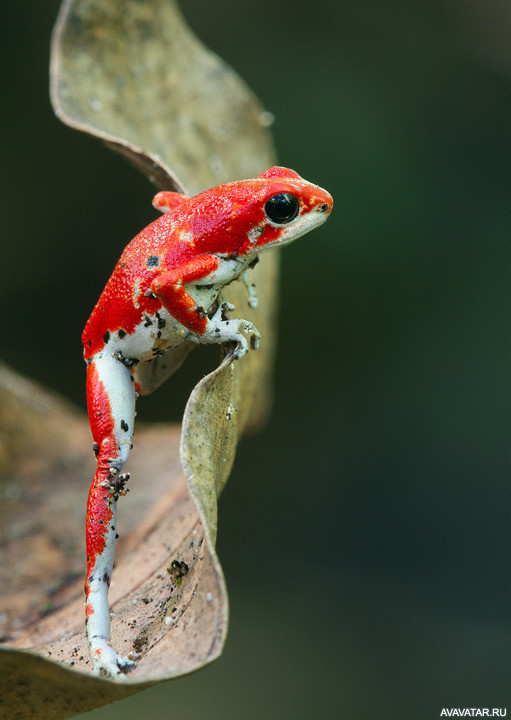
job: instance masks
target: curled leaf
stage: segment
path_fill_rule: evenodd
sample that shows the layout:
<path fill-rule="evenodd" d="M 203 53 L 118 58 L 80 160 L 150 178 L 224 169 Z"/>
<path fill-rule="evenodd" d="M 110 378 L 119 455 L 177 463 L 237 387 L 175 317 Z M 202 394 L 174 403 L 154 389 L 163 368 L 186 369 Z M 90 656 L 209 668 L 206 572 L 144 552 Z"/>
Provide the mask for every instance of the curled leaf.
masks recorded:
<path fill-rule="evenodd" d="M 51 67 L 51 95 L 56 114 L 67 124 L 96 136 L 110 144 L 112 148 L 124 154 L 158 185 L 179 189 L 183 186 L 192 194 L 224 182 L 250 177 L 271 164 L 272 152 L 267 127 L 268 115 L 234 71 L 200 43 L 187 26 L 173 0 L 147 0 L 143 2 L 116 0 L 67 0 L 62 5 L 54 32 Z"/>
<path fill-rule="evenodd" d="M 133 648 L 142 655 L 123 685 L 90 675 L 83 626 L 83 525 L 86 497 L 94 467 L 87 419 L 60 399 L 4 368 L 0 368 L 0 461 L 2 504 L 0 619 L 3 625 L 0 684 L 2 718 L 63 718 L 122 697 L 161 680 L 193 671 L 219 655 L 227 632 L 227 599 L 221 568 L 214 549 L 216 533 L 216 500 L 232 465 L 237 440 L 242 430 L 261 421 L 267 409 L 272 355 L 272 319 L 275 307 L 276 256 L 269 253 L 254 271 L 260 301 L 258 310 L 248 308 L 246 288 L 234 282 L 225 294 L 241 316 L 256 323 L 263 336 L 261 349 L 235 362 L 228 353 L 220 365 L 193 390 L 181 429 L 170 426 L 136 428 L 135 447 L 129 461 L 132 492 L 119 503 L 120 539 L 110 594 L 113 644 L 123 653 Z M 202 45 L 187 28 L 173 0 L 66 0 L 62 5 L 52 42 L 51 95 L 55 111 L 64 122 L 99 138 L 146 174 L 159 188 L 185 190 L 192 194 L 221 182 L 256 176 L 274 161 L 264 113 L 256 99 L 232 70 Z"/>

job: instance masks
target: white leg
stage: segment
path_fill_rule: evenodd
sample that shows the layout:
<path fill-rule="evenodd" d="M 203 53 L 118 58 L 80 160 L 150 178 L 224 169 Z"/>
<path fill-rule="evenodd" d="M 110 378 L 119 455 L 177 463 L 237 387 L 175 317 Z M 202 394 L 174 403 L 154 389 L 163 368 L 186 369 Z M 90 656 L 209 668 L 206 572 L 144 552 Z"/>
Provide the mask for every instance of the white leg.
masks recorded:
<path fill-rule="evenodd" d="M 133 665 L 133 657 L 118 656 L 110 643 L 110 623 L 108 593 L 112 571 L 116 533 L 116 504 L 119 497 L 127 492 L 125 485 L 129 476 L 120 472 L 129 455 L 135 415 L 135 392 L 131 371 L 106 352 L 97 356 L 88 367 L 87 378 L 87 392 L 89 415 L 97 459 L 97 469 L 90 489 L 87 507 L 86 532 L 87 555 L 86 602 L 86 622 L 89 653 L 94 672 L 98 674 L 102 671 L 114 677 Z"/>

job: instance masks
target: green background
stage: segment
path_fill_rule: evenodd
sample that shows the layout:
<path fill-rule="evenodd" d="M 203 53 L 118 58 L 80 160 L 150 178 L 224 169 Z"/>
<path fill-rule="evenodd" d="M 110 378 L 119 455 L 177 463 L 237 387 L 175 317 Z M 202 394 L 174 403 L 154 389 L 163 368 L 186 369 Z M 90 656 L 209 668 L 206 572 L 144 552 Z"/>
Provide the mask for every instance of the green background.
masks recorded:
<path fill-rule="evenodd" d="M 509 532 L 509 348 L 511 32 L 511 6 L 492 0 L 321 2 L 251 0 L 188 1 L 181 4 L 196 33 L 238 71 L 276 117 L 274 130 L 280 162 L 331 191 L 337 205 L 327 225 L 284 251 L 274 412 L 265 430 L 244 440 L 221 504 L 218 548 L 230 592 L 231 625 L 225 655 L 208 669 L 81 717 L 93 720 L 187 719 L 436 718 L 444 707 L 511 707 L 510 539 Z M 52 116 L 47 89 L 48 38 L 59 6 L 57 0 L 27 0 L 2 7 L 2 87 L 1 248 L 2 360 L 84 405 L 80 332 L 124 244 L 152 218 L 152 187 L 128 165 L 90 138 L 64 127 Z M 152 397 L 138 403 L 142 420 L 179 419 L 188 391 L 212 359 L 205 350 Z"/>

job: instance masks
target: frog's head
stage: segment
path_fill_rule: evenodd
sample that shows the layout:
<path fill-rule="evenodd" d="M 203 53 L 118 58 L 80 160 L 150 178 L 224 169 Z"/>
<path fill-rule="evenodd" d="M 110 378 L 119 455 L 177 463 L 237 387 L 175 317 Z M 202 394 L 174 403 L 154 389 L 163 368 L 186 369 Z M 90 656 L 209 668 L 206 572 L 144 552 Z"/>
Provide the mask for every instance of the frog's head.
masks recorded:
<path fill-rule="evenodd" d="M 239 250 L 240 254 L 249 254 L 262 251 L 266 248 L 285 245 L 325 222 L 332 210 L 333 200 L 329 193 L 317 186 L 306 181 L 292 170 L 281 167 L 272 167 L 250 183 L 251 198 L 245 209 L 246 225 L 245 230 L 247 239 Z"/>
<path fill-rule="evenodd" d="M 251 256 L 269 247 L 285 245 L 325 222 L 332 209 L 333 201 L 329 193 L 302 178 L 294 171 L 281 167 L 272 167 L 255 179 L 235 182 L 210 189 L 182 203 L 171 215 L 171 219 L 181 231 L 185 230 L 203 252 L 227 255 Z"/>

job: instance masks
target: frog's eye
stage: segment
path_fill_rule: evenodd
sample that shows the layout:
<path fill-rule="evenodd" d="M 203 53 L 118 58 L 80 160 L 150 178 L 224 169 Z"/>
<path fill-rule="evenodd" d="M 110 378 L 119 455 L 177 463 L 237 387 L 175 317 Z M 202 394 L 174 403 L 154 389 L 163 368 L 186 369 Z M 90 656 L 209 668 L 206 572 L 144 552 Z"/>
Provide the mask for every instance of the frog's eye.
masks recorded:
<path fill-rule="evenodd" d="M 269 198 L 266 203 L 264 209 L 267 216 L 271 221 L 277 224 L 287 224 L 297 217 L 299 210 L 299 201 L 295 196 L 289 193 L 279 193 Z"/>

